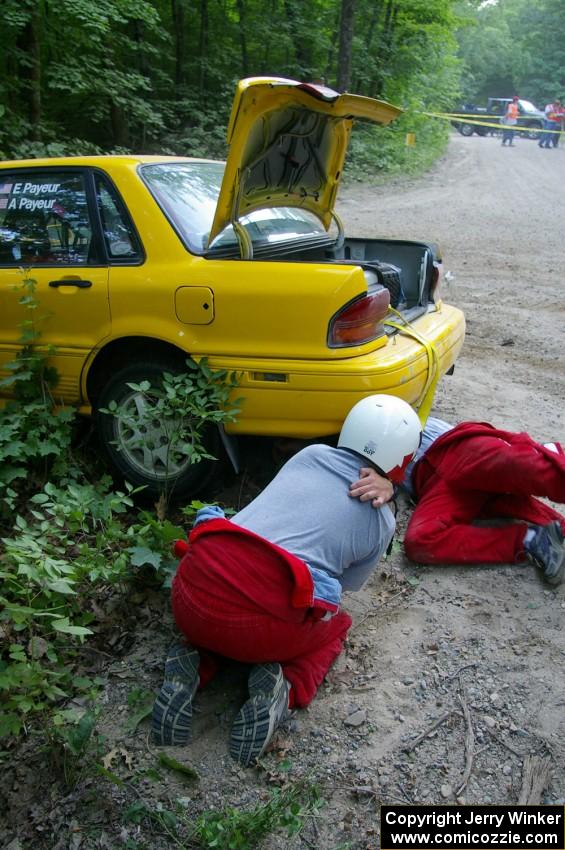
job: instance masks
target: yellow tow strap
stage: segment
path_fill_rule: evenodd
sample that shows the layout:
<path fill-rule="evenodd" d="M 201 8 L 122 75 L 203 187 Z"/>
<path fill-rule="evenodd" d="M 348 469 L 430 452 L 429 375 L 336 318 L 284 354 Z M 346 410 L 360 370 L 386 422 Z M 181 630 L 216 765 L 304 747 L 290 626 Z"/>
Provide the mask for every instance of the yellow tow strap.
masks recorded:
<path fill-rule="evenodd" d="M 423 426 L 424 426 L 430 413 L 440 375 L 439 362 L 439 357 L 436 349 L 433 343 L 428 340 L 407 321 L 400 312 L 389 306 L 389 312 L 395 315 L 404 324 L 399 324 L 395 321 L 385 320 L 383 324 L 394 328 L 400 332 L 415 339 L 423 345 L 426 351 L 428 359 L 428 374 L 427 379 L 419 399 L 416 405 L 419 418 Z"/>

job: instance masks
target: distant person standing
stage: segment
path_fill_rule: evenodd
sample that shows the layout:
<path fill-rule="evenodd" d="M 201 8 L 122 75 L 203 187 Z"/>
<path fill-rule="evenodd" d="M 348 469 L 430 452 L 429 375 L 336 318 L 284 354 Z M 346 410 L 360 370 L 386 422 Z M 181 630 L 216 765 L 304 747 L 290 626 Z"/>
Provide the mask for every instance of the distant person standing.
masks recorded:
<path fill-rule="evenodd" d="M 554 114 L 554 120 L 557 122 L 560 133 L 552 133 L 551 138 L 552 144 L 554 148 L 558 147 L 561 135 L 564 129 L 565 115 L 565 109 L 559 100 L 555 103 Z"/>
<path fill-rule="evenodd" d="M 562 122 L 565 117 L 565 110 L 562 105 L 560 100 L 556 98 L 552 103 L 547 104 L 544 111 L 545 117 L 543 125 L 544 129 L 539 141 L 538 146 L 542 148 L 558 147 L 559 137 L 559 132 L 562 128 Z"/>
<path fill-rule="evenodd" d="M 519 112 L 518 97 L 514 96 L 511 102 L 508 103 L 505 113 L 501 121 L 503 126 L 502 145 L 514 146 L 513 140 L 515 131 L 515 126 L 517 125 Z"/>

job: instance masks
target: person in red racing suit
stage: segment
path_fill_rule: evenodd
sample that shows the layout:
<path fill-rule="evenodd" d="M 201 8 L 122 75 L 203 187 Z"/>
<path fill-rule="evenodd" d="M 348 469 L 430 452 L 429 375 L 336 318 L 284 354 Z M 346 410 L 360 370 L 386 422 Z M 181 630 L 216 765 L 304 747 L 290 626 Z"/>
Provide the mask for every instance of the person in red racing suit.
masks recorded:
<path fill-rule="evenodd" d="M 565 454 L 560 443 L 539 444 L 527 434 L 500 430 L 487 423 L 465 422 L 454 427 L 431 417 L 424 429 L 423 440 L 414 462 L 408 467 L 403 486 L 417 502 L 407 527 L 404 544 L 407 556 L 415 562 L 434 565 L 519 563 L 529 560 L 537 565 L 548 583 L 556 585 L 562 581 L 565 570 L 565 518 L 538 497 L 565 504 Z M 350 487 L 351 495 L 368 501 L 383 485 L 374 472 L 367 469 L 362 477 Z M 493 525 L 491 520 L 503 520 Z"/>
<path fill-rule="evenodd" d="M 219 656 L 252 665 L 248 680 L 249 697 L 233 721 L 229 752 L 241 765 L 249 765 L 264 752 L 274 732 L 292 708 L 308 706 L 342 647 L 351 623 L 350 615 L 339 609 L 342 590 L 361 590 L 389 545 L 395 528 L 394 514 L 385 503 L 378 510 L 349 497 L 349 485 L 359 475 L 362 462 L 379 471 L 388 479 L 400 482 L 421 440 L 421 423 L 409 404 L 391 396 L 368 396 L 353 407 L 343 424 L 337 447 L 311 444 L 292 457 L 263 491 L 229 521 L 215 505 L 200 509 L 188 540 L 179 542 L 175 551 L 181 559 L 172 587 L 172 608 L 177 627 L 187 642 L 171 647 L 165 663 L 165 679 L 153 707 L 153 739 L 160 745 L 183 745 L 190 736 L 193 696 L 213 676 Z"/>

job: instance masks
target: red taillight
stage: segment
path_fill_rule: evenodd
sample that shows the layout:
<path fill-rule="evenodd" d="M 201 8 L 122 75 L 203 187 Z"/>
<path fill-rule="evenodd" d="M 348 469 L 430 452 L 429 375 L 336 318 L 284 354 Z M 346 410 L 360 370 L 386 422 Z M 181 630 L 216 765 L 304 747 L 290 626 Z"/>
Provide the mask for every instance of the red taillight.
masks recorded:
<path fill-rule="evenodd" d="M 362 297 L 349 304 L 333 317 L 329 325 L 328 342 L 329 347 L 336 347 L 360 345 L 384 335 L 384 329 L 382 322 L 387 313 L 390 302 L 390 292 L 384 288 L 374 294 Z"/>

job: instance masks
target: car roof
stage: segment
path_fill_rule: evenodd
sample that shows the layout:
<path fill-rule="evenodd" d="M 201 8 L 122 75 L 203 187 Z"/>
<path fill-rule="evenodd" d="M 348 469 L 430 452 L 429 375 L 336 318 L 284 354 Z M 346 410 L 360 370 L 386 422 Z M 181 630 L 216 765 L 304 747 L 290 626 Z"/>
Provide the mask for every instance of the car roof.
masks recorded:
<path fill-rule="evenodd" d="M 39 158 L 16 160 L 5 160 L 0 163 L 0 168 L 4 169 L 26 167 L 33 167 L 37 168 L 59 166 L 70 166 L 77 167 L 82 166 L 99 167 L 104 168 L 108 163 L 117 164 L 122 164 L 126 166 L 134 166 L 140 164 L 148 164 L 174 162 L 218 162 L 218 160 L 178 156 L 149 155 L 145 154 L 131 154 L 117 155 L 109 154 L 107 155 L 75 156 L 46 158 Z"/>

